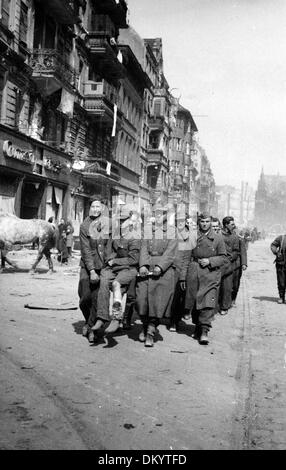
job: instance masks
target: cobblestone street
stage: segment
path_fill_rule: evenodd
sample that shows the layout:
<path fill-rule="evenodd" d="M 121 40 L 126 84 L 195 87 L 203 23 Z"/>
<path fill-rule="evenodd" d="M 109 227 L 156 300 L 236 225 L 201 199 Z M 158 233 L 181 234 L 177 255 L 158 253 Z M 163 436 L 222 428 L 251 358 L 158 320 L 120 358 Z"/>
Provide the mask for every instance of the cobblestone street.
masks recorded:
<path fill-rule="evenodd" d="M 225 316 L 216 315 L 208 346 L 201 346 L 191 336 L 193 329 L 190 321 L 183 322 L 179 334 L 169 332 L 166 325 L 160 325 L 155 348 L 147 349 L 137 339 L 140 326 L 137 318 L 131 331 L 117 333 L 110 341 L 103 339 L 92 346 L 81 336 L 82 318 L 80 310 L 45 310 L 24 308 L 25 304 L 58 308 L 77 307 L 78 254 L 67 268 L 55 263 L 56 274 L 48 275 L 45 260 L 40 263 L 40 273 L 32 277 L 27 271 L 36 252 L 22 250 L 12 255 L 21 268 L 18 273 L 9 268 L 0 276 L 0 292 L 2 301 L 0 382 L 1 386 L 0 418 L 1 422 L 0 449 L 102 449 L 124 450 L 249 449 L 285 449 L 285 431 L 286 419 L 284 403 L 286 379 L 285 367 L 286 305 L 278 305 L 275 273 L 272 254 L 269 249 L 270 239 L 251 244 L 248 251 L 249 267 L 243 277 L 236 307 Z"/>

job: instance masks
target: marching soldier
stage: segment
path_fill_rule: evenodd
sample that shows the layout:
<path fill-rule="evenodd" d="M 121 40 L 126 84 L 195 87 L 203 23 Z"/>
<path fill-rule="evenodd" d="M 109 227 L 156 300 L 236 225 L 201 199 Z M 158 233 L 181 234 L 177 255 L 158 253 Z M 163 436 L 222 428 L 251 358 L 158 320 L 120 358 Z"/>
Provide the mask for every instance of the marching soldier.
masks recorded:
<path fill-rule="evenodd" d="M 222 221 L 223 225 L 222 234 L 226 249 L 227 253 L 227 258 L 222 268 L 222 277 L 220 290 L 219 295 L 219 313 L 223 315 L 227 314 L 232 305 L 233 276 L 233 273 L 235 269 L 238 256 L 239 256 L 239 240 L 237 236 L 234 231 L 235 227 L 234 218 L 231 216 L 227 216 Z"/>
<path fill-rule="evenodd" d="M 221 272 L 220 268 L 226 260 L 226 250 L 224 242 L 221 236 L 213 231 L 211 225 L 211 218 L 208 213 L 204 213 L 199 216 L 199 227 L 197 243 L 196 247 L 192 250 L 190 263 L 188 269 L 186 280 L 186 290 L 185 309 L 191 313 L 193 322 L 196 325 L 194 337 L 198 339 L 200 343 L 205 345 L 209 343 L 208 333 L 210 329 L 216 311 L 217 303 L 217 298 L 221 277 Z"/>
<path fill-rule="evenodd" d="M 91 343 L 93 340 L 93 335 L 90 328 L 95 325 L 97 317 L 97 299 L 100 275 L 101 270 L 105 264 L 105 250 L 109 235 L 109 218 L 103 215 L 103 205 L 98 197 L 91 201 L 91 202 L 88 218 L 87 216 L 80 227 L 80 246 L 81 250 L 80 271 L 80 276 L 78 288 L 78 294 L 80 298 L 79 305 L 86 322 L 83 328 L 82 334 L 87 337 L 92 334 Z M 97 324 L 98 328 L 103 325 Z"/>

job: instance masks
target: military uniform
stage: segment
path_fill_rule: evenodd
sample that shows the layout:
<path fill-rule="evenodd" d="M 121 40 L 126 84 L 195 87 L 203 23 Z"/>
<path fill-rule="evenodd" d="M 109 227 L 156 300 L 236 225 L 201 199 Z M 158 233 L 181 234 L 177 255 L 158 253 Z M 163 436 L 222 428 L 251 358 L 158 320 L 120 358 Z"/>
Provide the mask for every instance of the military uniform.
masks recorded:
<path fill-rule="evenodd" d="M 236 263 L 240 252 L 239 243 L 239 238 L 235 233 L 231 233 L 227 231 L 222 230 L 221 232 L 225 245 L 227 254 L 227 258 L 222 268 L 222 277 L 219 295 L 219 307 L 221 311 L 226 311 L 231 308 L 232 300 L 233 278 L 233 273 L 236 267 Z"/>
<path fill-rule="evenodd" d="M 242 266 L 247 266 L 247 253 L 246 246 L 244 238 L 238 235 L 239 245 L 239 253 L 236 261 L 235 264 L 233 275 L 232 297 L 232 301 L 235 302 L 239 290 L 240 284 L 240 282 L 242 274 Z"/>
<path fill-rule="evenodd" d="M 226 258 L 226 250 L 224 242 L 221 236 L 217 234 L 211 229 L 208 233 L 199 232 L 196 246 L 191 253 L 191 260 L 188 269 L 186 279 L 186 290 L 185 309 L 190 311 L 192 314 L 193 323 L 200 329 L 204 328 L 207 332 L 211 327 L 211 323 L 215 314 L 217 305 L 217 297 L 221 279 L 221 267 L 224 263 Z M 205 267 L 201 266 L 198 261 L 203 258 L 209 259 L 209 265 Z"/>
<path fill-rule="evenodd" d="M 169 229 L 168 232 L 169 240 L 167 237 L 167 230 L 161 227 L 157 227 L 152 233 L 152 238 L 149 240 L 143 240 L 141 246 L 139 263 L 139 267 L 145 267 L 152 273 L 156 265 L 161 268 L 161 273 L 158 277 L 152 276 L 139 278 L 136 290 L 136 301 L 137 311 L 142 321 L 144 332 L 153 336 L 157 325 L 162 317 L 170 317 L 172 303 L 174 294 L 176 278 L 176 263 L 178 243 L 174 230 L 171 234 Z"/>
<path fill-rule="evenodd" d="M 176 277 L 175 290 L 173 302 L 172 307 L 170 325 L 170 330 L 173 331 L 177 328 L 180 321 L 184 314 L 185 302 L 185 290 L 181 285 L 185 283 L 187 271 L 191 256 L 191 251 L 195 248 L 196 244 L 197 234 L 193 231 L 191 231 L 185 228 L 186 229 L 180 230 L 177 229 L 178 249 L 177 257 L 175 261 L 176 267 Z"/>
<path fill-rule="evenodd" d="M 97 314 L 98 318 L 106 321 L 110 320 L 109 315 L 109 305 L 110 289 L 112 281 L 116 280 L 122 286 L 127 290 L 131 282 L 136 278 L 138 271 L 140 244 L 140 240 L 125 239 L 123 238 L 119 240 L 111 240 L 107 243 L 106 256 L 106 262 L 112 259 L 113 263 L 111 267 L 107 266 L 101 270 L 100 279 L 100 285 L 98 293 L 98 305 Z"/>
<path fill-rule="evenodd" d="M 94 270 L 99 275 L 105 264 L 106 254 L 106 247 L 108 239 L 108 231 L 107 220 L 101 216 L 96 218 L 88 216 L 83 222 L 80 227 L 80 243 L 81 253 L 80 268 L 80 276 L 78 288 L 78 294 L 80 298 L 79 306 L 89 327 L 93 326 L 95 322 L 97 314 L 97 297 L 99 284 L 90 283 L 90 271 Z"/>

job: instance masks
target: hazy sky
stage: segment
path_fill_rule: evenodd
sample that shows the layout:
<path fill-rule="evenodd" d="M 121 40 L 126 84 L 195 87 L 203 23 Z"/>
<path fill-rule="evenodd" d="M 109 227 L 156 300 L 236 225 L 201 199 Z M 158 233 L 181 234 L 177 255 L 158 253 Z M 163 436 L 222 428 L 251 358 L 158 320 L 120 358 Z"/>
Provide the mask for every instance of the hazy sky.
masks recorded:
<path fill-rule="evenodd" d="M 198 140 L 210 159 L 215 178 L 217 184 L 231 184 L 239 188 L 241 180 L 247 181 L 255 188 L 263 165 L 266 174 L 286 173 L 286 0 L 128 0 L 130 23 L 142 37 L 162 37 L 163 41 L 164 69 L 170 88 L 176 87 L 172 94 L 181 95 L 180 103 L 191 111 L 198 128 Z"/>

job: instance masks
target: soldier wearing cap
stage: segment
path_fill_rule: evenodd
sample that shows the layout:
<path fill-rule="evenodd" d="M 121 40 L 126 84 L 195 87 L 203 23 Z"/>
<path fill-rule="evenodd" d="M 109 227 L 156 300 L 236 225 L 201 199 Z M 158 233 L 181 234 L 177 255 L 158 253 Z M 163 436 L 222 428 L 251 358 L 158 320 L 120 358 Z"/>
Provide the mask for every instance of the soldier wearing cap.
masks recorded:
<path fill-rule="evenodd" d="M 97 315 L 98 319 L 91 331 L 95 331 L 105 323 L 111 320 L 110 325 L 105 329 L 105 333 L 113 333 L 118 329 L 123 318 L 122 301 L 122 288 L 126 292 L 133 281 L 135 281 L 138 271 L 139 255 L 141 240 L 134 238 L 129 229 L 129 225 L 123 224 L 126 219 L 123 215 L 120 220 L 121 231 L 119 240 L 110 238 L 107 243 L 106 252 L 106 266 L 101 270 L 100 277 L 100 284 L 98 294 L 98 302 Z M 112 319 L 109 315 L 110 288 L 112 288 L 113 296 Z"/>
<path fill-rule="evenodd" d="M 197 244 L 191 253 L 191 258 L 186 277 L 186 290 L 185 309 L 191 313 L 193 322 L 196 325 L 194 337 L 199 339 L 200 344 L 209 344 L 208 334 L 216 311 L 218 290 L 220 285 L 221 275 L 220 267 L 222 266 L 226 257 L 226 249 L 222 237 L 213 231 L 211 225 L 211 216 L 207 213 L 202 213 L 199 217 L 198 224 L 199 228 L 198 233 Z"/>
<path fill-rule="evenodd" d="M 139 277 L 136 290 L 136 305 L 143 327 L 139 337 L 139 341 L 144 342 L 146 347 L 152 347 L 154 344 L 154 336 L 160 321 L 163 317 L 169 318 L 174 294 L 176 278 L 176 268 L 177 248 L 178 244 L 174 226 L 168 224 L 167 208 L 157 204 L 154 208 L 155 216 L 155 220 L 152 224 L 151 238 L 142 240 L 139 262 Z"/>
<path fill-rule="evenodd" d="M 176 285 L 170 321 L 170 331 L 173 332 L 177 331 L 180 321 L 184 314 L 185 293 L 186 287 L 186 276 L 192 249 L 196 247 L 197 234 L 191 227 L 190 231 L 188 224 L 188 214 L 178 212 L 177 216 L 176 233 L 178 241 L 178 255 L 176 259 Z"/>
<path fill-rule="evenodd" d="M 105 264 L 105 250 L 109 235 L 109 220 L 107 216 L 104 212 L 105 207 L 100 198 L 95 197 L 90 204 L 89 214 L 84 220 L 80 226 L 80 247 L 81 251 L 80 270 L 80 277 L 78 287 L 78 294 L 80 298 L 79 305 L 86 322 L 82 332 L 83 336 L 88 337 L 91 327 L 95 324 L 97 316 L 97 297 L 101 270 Z"/>
<path fill-rule="evenodd" d="M 222 268 L 222 277 L 219 295 L 219 313 L 223 315 L 227 314 L 232 305 L 233 280 L 233 276 L 236 266 L 238 257 L 240 252 L 239 243 L 239 239 L 237 235 L 234 230 L 236 228 L 233 216 L 225 216 L 222 221 L 223 227 L 221 233 L 225 243 L 227 254 L 227 258 Z"/>

